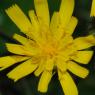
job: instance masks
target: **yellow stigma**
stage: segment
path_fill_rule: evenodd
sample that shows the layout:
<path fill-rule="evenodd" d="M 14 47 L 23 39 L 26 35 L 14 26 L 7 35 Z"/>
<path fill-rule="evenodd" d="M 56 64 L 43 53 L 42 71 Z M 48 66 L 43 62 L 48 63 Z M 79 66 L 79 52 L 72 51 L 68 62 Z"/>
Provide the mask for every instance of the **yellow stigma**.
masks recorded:
<path fill-rule="evenodd" d="M 44 46 L 43 44 L 41 49 L 43 54 L 47 55 L 48 56 L 54 56 L 55 55 L 57 51 L 56 47 L 55 47 L 48 43 L 45 43 Z"/>

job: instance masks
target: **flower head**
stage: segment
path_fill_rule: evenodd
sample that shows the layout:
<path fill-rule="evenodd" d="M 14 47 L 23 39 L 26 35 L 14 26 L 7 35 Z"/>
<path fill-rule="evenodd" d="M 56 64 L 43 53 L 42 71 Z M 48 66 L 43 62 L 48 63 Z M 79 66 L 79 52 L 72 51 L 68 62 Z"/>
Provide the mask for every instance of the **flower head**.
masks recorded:
<path fill-rule="evenodd" d="M 59 11 L 54 12 L 52 17 L 50 21 L 50 18 L 47 0 L 34 0 L 35 10 L 37 11 L 31 10 L 29 12 L 30 21 L 28 18 L 16 4 L 6 10 L 7 14 L 10 18 L 16 25 L 26 36 L 22 36 L 17 34 L 14 34 L 13 38 L 19 42 L 21 44 L 6 43 L 6 46 L 9 52 L 10 52 L 14 55 L 2 57 L 0 59 L 0 70 L 3 70 L 19 62 L 21 62 L 21 64 L 19 65 L 7 74 L 7 76 L 15 81 L 16 81 L 34 72 L 35 76 L 37 76 L 41 75 L 41 77 L 38 86 L 38 90 L 41 92 L 46 92 L 48 88 L 48 85 L 52 77 L 55 73 L 58 73 L 58 78 L 64 91 L 65 95 L 78 95 L 77 87 L 76 86 L 73 80 L 68 71 L 69 71 L 78 76 L 82 78 L 84 78 L 88 75 L 89 71 L 83 67 L 82 67 L 78 64 L 88 64 L 93 54 L 93 51 L 87 49 L 95 44 L 95 38 L 91 35 L 84 37 L 79 37 L 75 39 L 74 39 L 72 35 L 76 26 L 78 22 L 77 18 L 73 16 L 72 15 L 74 8 L 74 0 L 63 0 L 61 1 L 61 5 Z M 72 87 L 68 86 L 72 85 Z"/>

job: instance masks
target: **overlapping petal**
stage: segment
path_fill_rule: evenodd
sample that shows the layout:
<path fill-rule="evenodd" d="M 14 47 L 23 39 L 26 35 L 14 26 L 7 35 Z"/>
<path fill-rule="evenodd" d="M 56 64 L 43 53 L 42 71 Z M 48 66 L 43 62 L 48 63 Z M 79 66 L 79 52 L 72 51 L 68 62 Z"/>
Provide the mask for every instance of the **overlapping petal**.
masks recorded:
<path fill-rule="evenodd" d="M 49 26 L 50 22 L 50 17 L 49 13 L 48 4 L 47 0 L 34 0 L 34 3 L 36 12 L 39 22 L 40 23 L 44 26 L 45 24 L 45 26 Z M 43 12 L 44 12 L 44 13 L 43 14 Z"/>
<path fill-rule="evenodd" d="M 30 30 L 28 29 L 31 28 L 31 24 L 28 18 L 27 17 L 19 7 L 19 6 L 15 4 L 16 5 L 14 5 L 6 10 L 7 15 L 9 16 L 11 20 L 15 23 L 20 30 L 25 33 Z"/>
<path fill-rule="evenodd" d="M 26 60 L 30 58 L 28 57 L 23 56 L 19 56 L 13 55 L 15 56 L 10 56 L 0 57 L 0 71 L 5 69 L 19 62 L 25 61 Z"/>
<path fill-rule="evenodd" d="M 32 60 L 30 59 L 26 61 L 21 64 L 14 69 L 6 75 L 8 76 L 8 77 L 12 79 L 14 79 L 14 81 L 16 81 L 24 77 L 25 76 L 26 76 L 30 74 L 37 68 L 38 64 L 35 63 L 37 62 L 33 63 L 32 64 Z"/>

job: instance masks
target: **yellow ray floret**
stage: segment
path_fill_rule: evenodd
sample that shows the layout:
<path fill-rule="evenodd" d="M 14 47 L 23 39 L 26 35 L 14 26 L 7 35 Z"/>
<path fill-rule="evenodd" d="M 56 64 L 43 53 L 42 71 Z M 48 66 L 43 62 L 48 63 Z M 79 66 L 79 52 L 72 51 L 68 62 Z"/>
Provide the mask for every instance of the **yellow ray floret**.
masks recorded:
<path fill-rule="evenodd" d="M 73 80 L 69 74 L 70 73 L 65 72 L 67 73 L 65 73 L 62 75 L 62 79 L 60 81 L 62 88 L 65 94 L 66 95 L 78 95 L 78 91 L 76 86 Z M 71 84 L 71 88 L 70 86 Z"/>
<path fill-rule="evenodd" d="M 59 10 L 59 12 L 62 25 L 64 27 L 68 24 L 73 12 L 74 8 L 74 0 L 61 0 L 60 12 Z M 68 5 L 68 9 L 67 7 Z"/>
<path fill-rule="evenodd" d="M 16 63 L 21 62 L 28 59 L 29 57 L 16 56 L 7 56 L 3 57 L 0 57 L 0 70 L 3 70 L 15 64 Z"/>
<path fill-rule="evenodd" d="M 25 37 L 21 36 L 17 34 L 15 34 L 14 33 L 13 38 L 19 42 L 24 45 L 25 45 L 30 41 Z"/>
<path fill-rule="evenodd" d="M 34 63 L 33 64 L 31 59 L 30 59 L 26 61 L 25 62 L 18 66 L 6 75 L 9 76 L 7 77 L 14 79 L 14 81 L 18 81 L 16 80 L 20 79 L 25 76 L 30 74 L 36 69 L 38 64 Z"/>
<path fill-rule="evenodd" d="M 67 69 L 67 64 L 64 58 L 60 57 L 59 57 L 56 62 L 57 69 L 58 68 L 61 72 L 65 72 Z"/>
<path fill-rule="evenodd" d="M 6 10 L 7 15 L 9 16 L 11 20 L 15 23 L 22 32 L 26 33 L 29 29 L 30 27 L 31 29 L 31 24 L 27 17 L 26 15 L 25 17 L 25 15 L 19 7 L 19 6 L 15 4 L 16 5 L 14 5 Z"/>
<path fill-rule="evenodd" d="M 59 40 L 60 40 L 60 39 L 64 33 L 64 29 L 62 23 L 61 25 L 61 21 L 60 17 L 59 12 L 54 12 L 54 13 L 51 20 L 50 27 L 52 33 L 54 37 L 54 39 Z M 56 18 L 56 22 L 55 20 Z"/>
<path fill-rule="evenodd" d="M 16 44 L 11 44 L 7 43 L 6 46 L 9 52 L 16 54 L 22 55 L 33 56 L 31 55 L 36 55 L 38 51 L 37 51 L 36 47 L 34 48 L 35 47 L 28 48 L 30 47 L 27 43 L 25 44 L 29 46 L 25 46 Z"/>
<path fill-rule="evenodd" d="M 51 19 L 50 28 L 52 33 L 55 34 L 56 31 L 57 33 L 57 29 L 59 25 L 59 13 L 58 12 L 54 12 L 52 18 Z M 56 20 L 55 21 L 55 19 L 56 19 Z"/>
<path fill-rule="evenodd" d="M 48 88 L 49 83 L 52 77 L 52 72 L 46 71 L 44 71 L 40 79 L 38 86 L 38 91 L 42 92 L 46 92 Z"/>
<path fill-rule="evenodd" d="M 30 10 L 29 12 L 29 16 L 33 27 L 32 28 L 34 27 L 35 28 L 35 32 L 34 30 L 33 33 L 37 32 L 39 35 L 38 29 L 39 31 L 39 24 L 38 19 L 34 11 L 35 10 Z M 35 37 L 37 35 L 36 33 Z"/>
<path fill-rule="evenodd" d="M 75 55 L 71 57 L 73 60 L 82 64 L 88 64 L 92 57 L 94 52 L 92 51 L 78 51 L 78 53 L 77 51 Z"/>
<path fill-rule="evenodd" d="M 45 65 L 45 69 L 49 71 L 52 71 L 54 67 L 54 58 L 48 58 L 46 61 Z"/>
<path fill-rule="evenodd" d="M 74 41 L 74 43 L 77 49 L 80 50 L 88 48 L 94 45 L 92 44 L 95 44 L 95 39 L 93 35 L 88 35 L 90 36 L 76 38 Z"/>
<path fill-rule="evenodd" d="M 42 59 L 41 60 L 39 63 L 39 65 L 35 72 L 34 71 L 35 76 L 38 76 L 44 71 L 45 67 L 45 63 L 44 65 L 45 61 L 46 60 Z"/>
<path fill-rule="evenodd" d="M 42 33 L 38 30 L 40 30 L 38 19 L 34 11 L 32 10 L 29 11 L 29 15 L 32 25 L 32 38 L 33 38 L 37 41 L 39 42 L 40 38 L 41 40 L 40 33 Z M 33 31 L 33 29 L 34 29 L 34 30 Z"/>
<path fill-rule="evenodd" d="M 68 70 L 69 70 L 74 74 L 82 78 L 84 78 L 88 75 L 89 71 L 86 69 L 78 65 L 77 63 L 73 62 L 69 61 L 71 62 L 68 62 L 68 67 L 67 65 Z"/>
<path fill-rule="evenodd" d="M 66 33 L 70 34 L 71 35 L 72 35 L 78 23 L 78 19 L 76 17 L 72 16 L 69 22 L 68 27 L 66 27 L 67 29 L 66 28 Z"/>
<path fill-rule="evenodd" d="M 92 3 L 90 16 L 95 16 L 95 0 L 92 0 Z"/>
<path fill-rule="evenodd" d="M 37 19 L 37 17 L 34 11 L 35 10 L 30 10 L 29 12 L 29 16 L 32 24 L 37 30 L 39 26 L 39 23 Z M 34 30 L 34 32 L 35 32 L 35 31 Z"/>
<path fill-rule="evenodd" d="M 47 0 L 34 0 L 34 3 L 36 11 L 37 16 L 40 23 L 43 24 L 44 22 L 44 25 L 49 26 L 50 20 L 49 13 L 48 4 Z M 44 12 L 44 13 L 43 14 L 43 12 Z"/>
<path fill-rule="evenodd" d="M 7 43 L 6 46 L 9 52 L 10 51 L 12 53 L 21 55 L 25 55 L 26 53 L 25 49 L 24 51 L 24 46 L 15 44 L 11 44 Z"/>

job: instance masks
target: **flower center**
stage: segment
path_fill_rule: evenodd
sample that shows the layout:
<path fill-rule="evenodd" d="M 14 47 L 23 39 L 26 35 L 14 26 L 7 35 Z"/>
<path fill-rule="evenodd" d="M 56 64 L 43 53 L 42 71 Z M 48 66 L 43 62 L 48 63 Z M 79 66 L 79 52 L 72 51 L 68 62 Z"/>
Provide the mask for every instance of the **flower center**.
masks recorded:
<path fill-rule="evenodd" d="M 54 43 L 54 45 L 50 43 L 46 43 L 42 45 L 41 49 L 42 53 L 44 56 L 48 56 L 52 57 L 56 55 L 58 50 L 57 49 L 55 45 Z"/>

